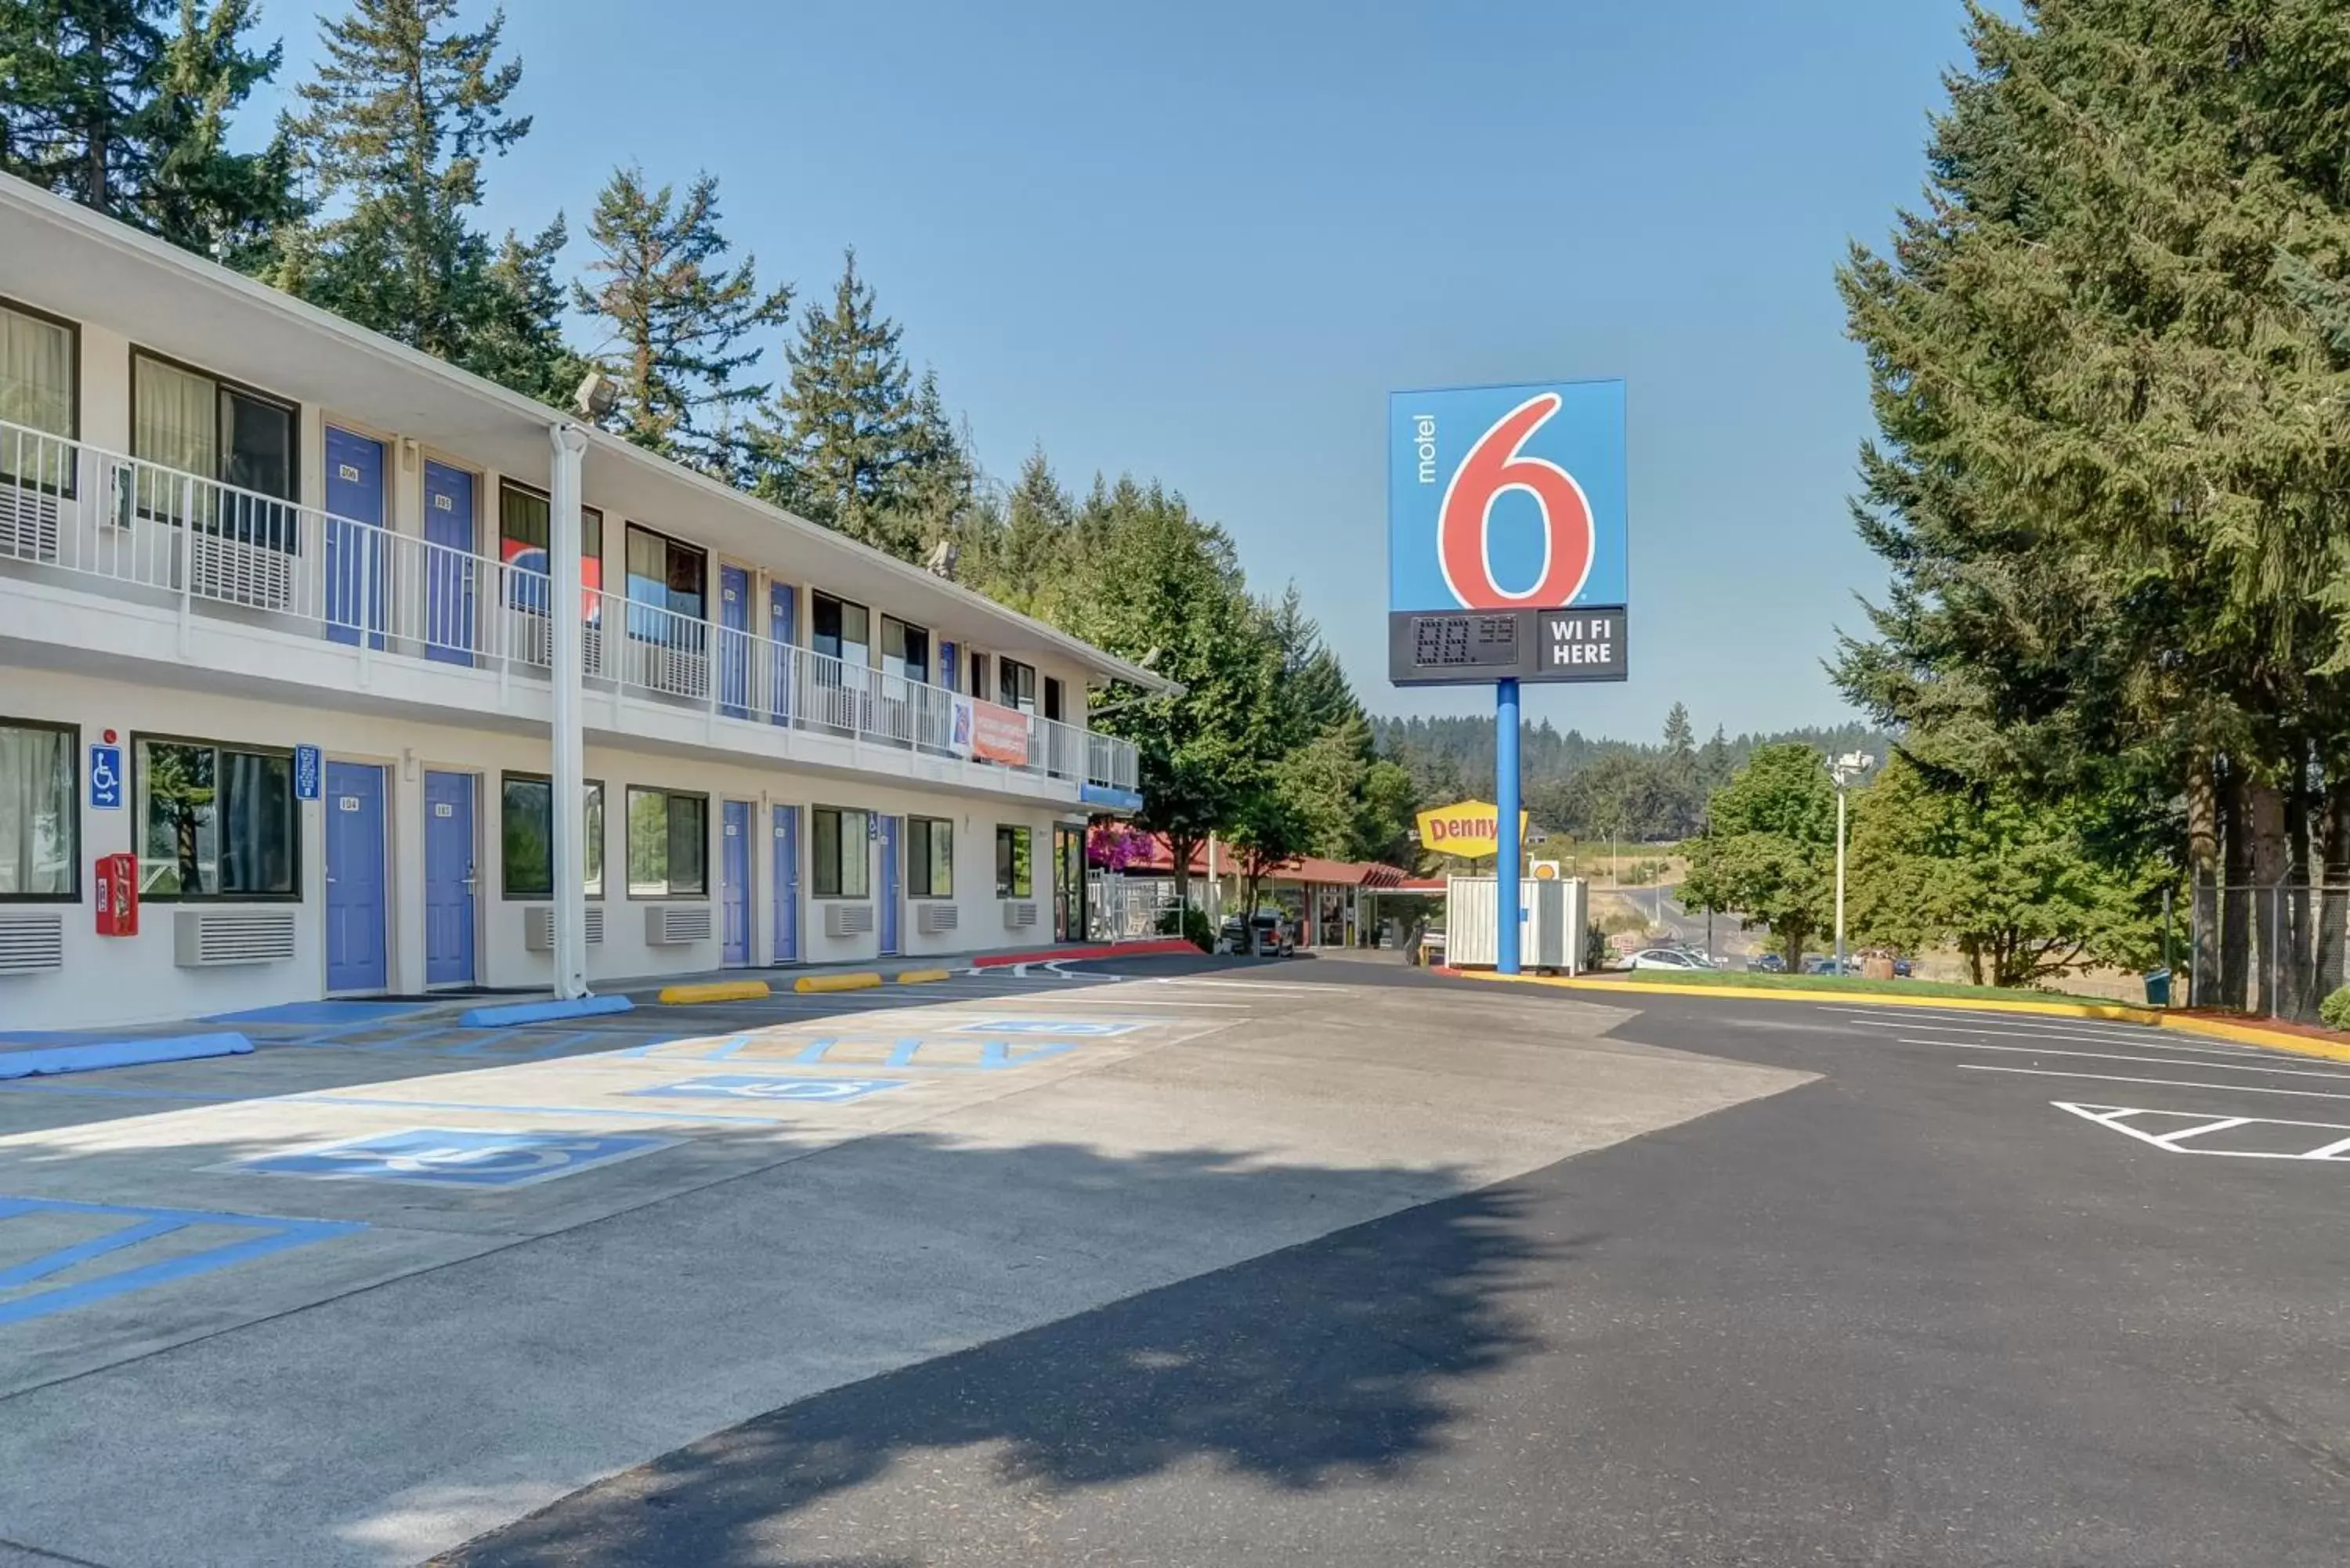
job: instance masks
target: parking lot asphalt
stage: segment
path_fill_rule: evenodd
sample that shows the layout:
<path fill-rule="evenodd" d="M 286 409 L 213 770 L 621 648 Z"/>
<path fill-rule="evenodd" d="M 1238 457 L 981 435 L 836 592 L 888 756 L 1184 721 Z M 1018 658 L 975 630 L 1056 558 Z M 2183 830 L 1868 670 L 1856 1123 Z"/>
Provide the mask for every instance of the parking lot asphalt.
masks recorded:
<path fill-rule="evenodd" d="M 1487 1563 L 2112 1568 L 2340 1564 L 2350 1539 L 2350 1069 L 2127 1027 L 1946 1011 L 1654 997 L 1607 1021 L 1607 1039 L 1659 1061 L 1732 1062 L 1797 1076 L 1794 1086 L 776 1408 L 568 1498 L 442 1559 L 451 1568 L 567 1564 L 696 1568 Z M 1411 977 L 1381 973 L 1307 1011 L 1431 1029 Z M 1424 1052 L 1444 1064 L 1474 1061 L 1495 987 L 1462 987 L 1440 1002 Z M 1552 992 L 1562 1054 L 1582 1051 L 1570 1000 Z M 1328 963 L 1289 971 L 1301 989 L 1344 971 Z"/>
<path fill-rule="evenodd" d="M 473 1034 L 385 1017 L 277 1032 L 252 1056 L 131 1069 L 0 1095 L 0 1561 L 249 1568 L 409 1564 L 760 1414 L 999 1343 L 1404 1211 L 1462 1199 L 1560 1160 L 1797 1087 L 1804 1073 L 1607 1040 L 1625 1010 L 1544 997 L 1483 996 L 1378 966 L 1161 961 L 633 1016 L 589 1030 Z M 1473 1314 L 1476 1272 L 1451 1286 Z"/>

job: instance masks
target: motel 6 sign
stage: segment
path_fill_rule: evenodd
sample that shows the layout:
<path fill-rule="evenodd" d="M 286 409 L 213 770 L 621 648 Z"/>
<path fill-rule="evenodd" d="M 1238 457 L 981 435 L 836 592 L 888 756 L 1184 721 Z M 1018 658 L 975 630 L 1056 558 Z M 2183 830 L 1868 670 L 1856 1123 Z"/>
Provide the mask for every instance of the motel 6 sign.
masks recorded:
<path fill-rule="evenodd" d="M 1390 394 L 1389 638 L 1391 682 L 1412 685 L 1484 684 L 1509 678 L 1532 681 L 1621 681 L 1627 678 L 1626 613 L 1628 588 L 1625 386 L 1620 380 L 1466 388 Z"/>

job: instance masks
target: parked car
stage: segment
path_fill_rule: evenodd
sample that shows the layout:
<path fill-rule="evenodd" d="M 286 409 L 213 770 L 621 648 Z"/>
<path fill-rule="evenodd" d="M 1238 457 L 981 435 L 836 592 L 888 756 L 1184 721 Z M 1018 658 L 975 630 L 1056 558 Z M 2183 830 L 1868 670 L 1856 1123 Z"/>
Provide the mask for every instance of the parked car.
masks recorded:
<path fill-rule="evenodd" d="M 1764 953 L 1752 960 L 1748 966 L 1751 971 L 1772 973 L 1785 973 L 1787 966 L 1783 958 L 1776 953 Z"/>
<path fill-rule="evenodd" d="M 1810 957 L 1805 960 L 1804 973 L 1814 975 L 1832 975 L 1837 972 L 1836 961 L 1832 957 Z"/>
<path fill-rule="evenodd" d="M 1654 947 L 1637 951 L 1628 959 L 1627 967 L 1633 970 L 1702 971 L 1711 967 L 1693 953 L 1679 949 Z"/>
<path fill-rule="evenodd" d="M 1912 961 L 1907 958 L 1897 958 L 1893 961 L 1894 972 L 1897 978 L 1911 978 L 1915 972 Z"/>
<path fill-rule="evenodd" d="M 1283 916 L 1276 911 L 1260 910 L 1251 918 L 1250 924 L 1253 952 L 1259 957 L 1289 957 L 1295 952 L 1295 944 Z"/>

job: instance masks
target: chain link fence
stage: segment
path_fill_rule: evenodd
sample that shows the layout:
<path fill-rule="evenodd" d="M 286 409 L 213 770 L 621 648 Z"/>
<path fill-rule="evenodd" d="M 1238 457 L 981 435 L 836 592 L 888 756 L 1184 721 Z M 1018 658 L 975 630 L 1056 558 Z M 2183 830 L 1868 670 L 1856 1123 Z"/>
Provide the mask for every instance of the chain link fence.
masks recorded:
<path fill-rule="evenodd" d="M 2272 1016 L 2314 1022 L 2323 999 L 2350 981 L 2350 884 L 2203 884 L 2195 887 L 2189 914 L 2188 949 L 2179 958 L 2189 981 L 2188 1000 L 2194 1005 L 2230 1008 Z"/>

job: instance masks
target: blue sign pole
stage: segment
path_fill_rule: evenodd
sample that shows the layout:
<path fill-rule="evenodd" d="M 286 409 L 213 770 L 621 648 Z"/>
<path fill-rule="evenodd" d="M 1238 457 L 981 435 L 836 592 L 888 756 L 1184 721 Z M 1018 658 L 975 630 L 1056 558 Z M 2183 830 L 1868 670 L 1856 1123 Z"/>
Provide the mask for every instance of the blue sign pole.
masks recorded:
<path fill-rule="evenodd" d="M 1523 889 L 1521 878 L 1519 683 L 1514 678 L 1496 681 L 1496 867 L 1497 972 L 1510 976 L 1520 972 Z"/>

